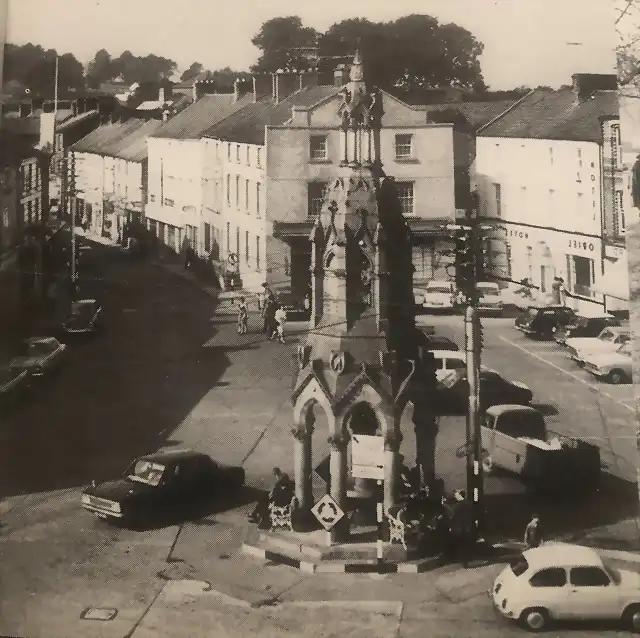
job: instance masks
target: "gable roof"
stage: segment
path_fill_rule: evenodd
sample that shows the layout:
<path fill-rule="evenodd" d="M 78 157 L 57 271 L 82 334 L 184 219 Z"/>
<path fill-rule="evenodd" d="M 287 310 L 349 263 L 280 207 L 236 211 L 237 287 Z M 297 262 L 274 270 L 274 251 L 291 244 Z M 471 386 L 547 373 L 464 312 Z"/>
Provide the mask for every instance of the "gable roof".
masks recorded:
<path fill-rule="evenodd" d="M 143 120 L 131 119 L 123 123 L 121 122 L 105 124 L 98 127 L 93 131 L 70 147 L 70 150 L 76 152 L 93 153 L 102 155 L 107 154 L 109 146 L 119 141 L 141 126 Z"/>
<path fill-rule="evenodd" d="M 148 154 L 147 140 L 164 122 L 157 120 L 143 121 L 140 126 L 131 132 L 130 134 L 111 145 L 106 149 L 105 154 L 128 161 L 136 162 L 140 162 L 147 158 Z"/>
<path fill-rule="evenodd" d="M 467 121 L 474 131 L 476 131 L 490 122 L 514 104 L 515 100 L 499 100 L 497 101 L 475 102 L 459 102 L 423 105 L 419 108 L 426 110 L 428 115 L 432 112 L 437 113 L 450 110 L 460 113 Z"/>
<path fill-rule="evenodd" d="M 307 87 L 296 92 L 278 103 L 271 97 L 266 97 L 254 102 L 251 94 L 251 101 L 242 108 L 215 124 L 203 133 L 204 137 L 216 138 L 227 141 L 263 145 L 265 141 L 265 127 L 269 125 L 283 125 L 291 119 L 293 106 L 310 107 L 338 93 L 342 88 L 329 85 Z"/>
<path fill-rule="evenodd" d="M 597 142 L 602 140 L 601 125 L 601 118 L 617 117 L 619 112 L 617 90 L 597 90 L 589 97 L 578 101 L 571 87 L 564 87 L 558 90 L 536 89 L 525 96 L 502 115 L 479 130 L 477 135 L 489 137 L 525 138 Z"/>
<path fill-rule="evenodd" d="M 85 112 L 67 119 L 62 123 L 56 127 L 56 132 L 61 132 L 69 129 L 80 123 L 95 117 L 99 117 L 99 110 L 90 110 Z"/>
<path fill-rule="evenodd" d="M 204 96 L 174 116 L 157 129 L 153 136 L 154 138 L 177 139 L 199 139 L 207 129 L 252 101 L 252 94 L 244 96 L 234 103 L 234 94 L 212 94 Z"/>

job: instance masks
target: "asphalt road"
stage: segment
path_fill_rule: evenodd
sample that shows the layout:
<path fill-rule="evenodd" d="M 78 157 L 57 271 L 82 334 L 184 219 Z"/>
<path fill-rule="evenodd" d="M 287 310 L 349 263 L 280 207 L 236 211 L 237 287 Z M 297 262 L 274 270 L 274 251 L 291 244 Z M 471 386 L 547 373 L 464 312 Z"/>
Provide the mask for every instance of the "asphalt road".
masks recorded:
<path fill-rule="evenodd" d="M 257 566 L 252 559 L 238 554 L 251 504 L 239 504 L 226 513 L 142 533 L 106 526 L 78 507 L 79 489 L 93 479 L 111 478 L 124 470 L 134 456 L 166 446 L 195 447 L 227 462 L 242 463 L 253 486 L 266 485 L 274 464 L 292 472 L 291 412 L 292 348 L 301 325 L 289 325 L 286 346 L 263 340 L 255 314 L 249 319 L 253 334 L 236 335 L 234 309 L 220 305 L 215 314 L 212 299 L 174 274 L 147 263 L 129 260 L 114 249 L 96 247 L 104 265 L 102 290 L 107 332 L 70 348 L 68 360 L 58 376 L 39 389 L 33 400 L 3 418 L 0 428 L 0 489 L 0 561 L 0 632 L 9 635 L 147 636 L 160 629 L 176 636 L 187 603 L 192 614 L 190 627 L 207 627 L 207 613 L 193 595 L 167 594 L 167 578 L 202 578 L 228 594 L 255 601 L 276 597 L 282 600 L 399 600 L 415 602 L 401 614 L 399 636 L 423 635 L 425 622 L 436 635 L 520 635 L 520 631 L 496 622 L 484 594 L 497 570 L 396 577 L 380 582 L 365 576 L 309 576 L 285 567 Z M 538 402 L 557 407 L 558 424 L 567 423 L 579 434 L 599 429 L 589 408 L 573 418 L 564 416 L 592 392 L 574 378 L 549 377 L 564 374 L 504 340 L 518 337 L 499 319 L 487 326 L 485 363 L 532 385 Z M 553 504 L 549 516 L 542 514 L 550 534 L 620 517 L 629 501 L 623 484 L 614 484 L 587 505 Z M 493 476 L 486 481 L 492 533 L 519 536 L 532 507 L 515 479 Z M 464 462 L 452 453 L 464 439 L 464 418 L 448 417 L 440 423 L 437 468 L 451 488 L 463 485 Z M 365 625 L 368 611 L 346 619 L 334 610 L 324 617 L 338 631 Z M 109 622 L 79 620 L 84 609 L 94 606 L 117 609 L 117 617 Z M 460 338 L 460 319 L 432 318 L 439 333 Z M 314 460 L 326 455 L 326 424 L 318 421 L 314 438 Z M 405 418 L 403 452 L 411 460 L 411 422 Z M 284 617 L 274 611 L 259 627 L 283 627 Z M 609 398 L 616 418 L 624 419 L 626 409 Z M 469 617 L 460 616 L 456 606 L 464 602 L 471 610 Z M 618 635 L 600 629 L 570 635 Z M 285 620 L 296 631 L 298 620 Z"/>

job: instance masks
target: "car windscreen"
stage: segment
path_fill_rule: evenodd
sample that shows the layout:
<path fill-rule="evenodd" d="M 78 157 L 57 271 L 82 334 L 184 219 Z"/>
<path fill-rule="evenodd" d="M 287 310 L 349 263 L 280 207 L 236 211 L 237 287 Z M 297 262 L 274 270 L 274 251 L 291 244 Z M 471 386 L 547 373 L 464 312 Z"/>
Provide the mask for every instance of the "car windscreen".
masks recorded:
<path fill-rule="evenodd" d="M 525 573 L 529 569 L 529 565 L 524 555 L 520 554 L 519 556 L 514 559 L 510 562 L 510 567 L 513 574 L 518 577 Z"/>
<path fill-rule="evenodd" d="M 433 293 L 444 294 L 451 294 L 451 289 L 446 286 L 443 285 L 439 286 L 427 286 L 427 287 L 425 291 L 427 294 Z"/>
<path fill-rule="evenodd" d="M 571 326 L 580 327 L 585 327 L 589 324 L 590 318 L 577 315 L 571 319 L 570 324 Z"/>
<path fill-rule="evenodd" d="M 532 320 L 536 318 L 538 314 L 538 310 L 534 308 L 530 308 L 527 312 L 526 314 L 528 318 Z"/>
<path fill-rule="evenodd" d="M 522 437 L 540 440 L 545 440 L 546 436 L 546 429 L 542 415 L 538 413 L 520 411 L 504 412 L 497 418 L 496 431 L 513 438 L 520 438 Z"/>
<path fill-rule="evenodd" d="M 617 334 L 611 330 L 607 329 L 605 329 L 599 334 L 597 338 L 602 341 L 608 342 L 612 342 L 616 340 Z"/>
<path fill-rule="evenodd" d="M 149 485 L 156 486 L 159 484 L 165 470 L 165 466 L 161 464 L 145 460 L 138 460 L 133 467 L 133 471 L 129 472 L 128 478 L 135 481 L 145 483 Z"/>

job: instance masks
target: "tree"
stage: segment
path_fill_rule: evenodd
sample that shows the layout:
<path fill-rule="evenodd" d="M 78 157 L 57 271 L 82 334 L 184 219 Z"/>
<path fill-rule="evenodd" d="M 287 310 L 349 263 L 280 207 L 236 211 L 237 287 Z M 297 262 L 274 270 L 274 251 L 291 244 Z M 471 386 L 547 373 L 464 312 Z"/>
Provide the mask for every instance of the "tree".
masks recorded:
<path fill-rule="evenodd" d="M 194 79 L 204 71 L 204 68 L 202 64 L 198 62 L 193 62 L 188 69 L 183 72 L 180 77 L 180 81 L 185 82 Z"/>
<path fill-rule="evenodd" d="M 253 72 L 274 72 L 279 69 L 304 68 L 309 67 L 309 58 L 304 51 L 316 46 L 318 35 L 315 29 L 303 26 L 301 18 L 297 16 L 287 16 L 274 18 L 264 23 L 258 33 L 250 41 L 262 52 L 258 61 L 252 68 Z"/>
<path fill-rule="evenodd" d="M 118 57 L 112 60 L 112 64 L 111 79 L 121 78 L 126 84 L 130 85 L 137 82 L 158 82 L 162 80 L 169 79 L 175 73 L 177 66 L 174 61 L 166 58 L 157 56 L 153 54 L 149 54 L 143 57 L 135 56 L 128 49 Z"/>
<path fill-rule="evenodd" d="M 114 69 L 111 55 L 104 49 L 100 49 L 89 63 L 87 67 L 86 77 L 88 86 L 92 88 L 99 88 L 102 83 L 113 79 L 113 73 Z"/>
<path fill-rule="evenodd" d="M 617 15 L 615 24 L 618 41 L 616 51 L 619 84 L 624 87 L 630 84 L 637 84 L 640 73 L 640 3 L 636 0 L 616 0 L 615 5 Z"/>

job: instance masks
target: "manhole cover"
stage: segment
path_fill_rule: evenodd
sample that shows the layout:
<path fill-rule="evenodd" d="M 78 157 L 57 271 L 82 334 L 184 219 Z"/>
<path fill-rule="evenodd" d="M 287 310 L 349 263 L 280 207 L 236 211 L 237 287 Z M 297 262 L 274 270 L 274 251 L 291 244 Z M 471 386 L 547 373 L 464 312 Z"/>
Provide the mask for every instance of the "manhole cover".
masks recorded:
<path fill-rule="evenodd" d="M 111 620 L 115 618 L 117 614 L 117 609 L 111 608 L 93 608 L 93 607 L 84 610 L 81 615 L 81 619 L 90 620 L 107 621 Z"/>

